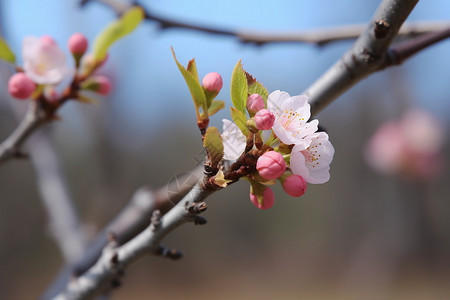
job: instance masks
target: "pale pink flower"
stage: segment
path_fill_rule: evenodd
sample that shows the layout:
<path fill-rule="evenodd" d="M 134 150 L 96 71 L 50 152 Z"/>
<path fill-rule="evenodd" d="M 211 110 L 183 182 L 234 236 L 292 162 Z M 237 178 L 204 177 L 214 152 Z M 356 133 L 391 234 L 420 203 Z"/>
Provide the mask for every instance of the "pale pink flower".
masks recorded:
<path fill-rule="evenodd" d="M 274 113 L 275 117 L 275 122 L 272 129 L 278 138 L 285 144 L 290 145 L 292 144 L 301 145 L 306 148 L 312 140 L 308 136 L 317 131 L 318 127 L 318 121 L 316 120 L 308 121 L 311 115 L 310 110 L 310 106 L 306 97 L 302 95 L 290 97 L 288 93 L 278 90 L 271 93 L 268 98 L 267 103 L 268 109 Z"/>
<path fill-rule="evenodd" d="M 334 155 L 334 149 L 326 132 L 318 132 L 310 135 L 311 143 L 306 147 L 302 144 L 298 144 L 293 147 L 290 160 L 290 168 L 294 174 L 302 176 L 306 182 L 314 184 L 319 184 L 327 182 L 330 178 L 329 167 Z"/>
<path fill-rule="evenodd" d="M 244 151 L 246 146 L 246 138 L 236 124 L 229 120 L 223 118 L 223 131 L 222 136 L 224 148 L 224 160 L 235 160 L 239 158 Z"/>
<path fill-rule="evenodd" d="M 44 36 L 40 38 L 29 36 L 24 38 L 22 52 L 24 63 L 24 70 L 27 76 L 36 83 L 41 84 L 56 84 L 62 81 L 65 77 L 70 75 L 72 71 L 68 66 L 64 53 L 50 36 Z"/>

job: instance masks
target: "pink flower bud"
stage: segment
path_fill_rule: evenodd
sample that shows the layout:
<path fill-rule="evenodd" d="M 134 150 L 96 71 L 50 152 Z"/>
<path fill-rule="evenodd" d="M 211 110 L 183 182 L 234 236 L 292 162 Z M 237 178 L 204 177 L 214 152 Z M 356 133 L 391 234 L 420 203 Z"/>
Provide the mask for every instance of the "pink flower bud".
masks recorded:
<path fill-rule="evenodd" d="M 266 187 L 263 193 L 263 199 L 262 204 L 259 203 L 256 195 L 250 193 L 250 199 L 251 201 L 257 208 L 262 209 L 268 209 L 272 207 L 274 203 L 274 193 L 272 189 L 268 187 Z"/>
<path fill-rule="evenodd" d="M 247 99 L 247 103 L 246 105 L 247 109 L 250 113 L 254 113 L 254 114 L 261 110 L 265 108 L 265 103 L 262 97 L 258 94 L 251 94 Z"/>
<path fill-rule="evenodd" d="M 295 197 L 299 197 L 303 195 L 305 193 L 307 186 L 307 184 L 303 177 L 302 177 L 298 175 L 289 175 L 283 180 L 282 181 L 282 186 L 285 192 L 291 196 Z"/>
<path fill-rule="evenodd" d="M 110 79 L 104 76 L 100 75 L 96 75 L 96 76 L 91 77 L 86 81 L 82 84 L 82 89 L 94 91 L 95 92 L 102 95 L 107 95 L 110 93 L 112 86 Z"/>
<path fill-rule="evenodd" d="M 8 86 L 8 90 L 11 96 L 18 99 L 25 99 L 29 98 L 36 88 L 36 84 L 30 79 L 29 79 L 25 73 L 20 72 L 15 74 L 9 79 Z"/>
<path fill-rule="evenodd" d="M 75 55 L 81 55 L 85 53 L 87 49 L 88 45 L 88 42 L 86 38 L 83 34 L 79 33 L 75 33 L 69 38 L 68 43 L 68 47 L 71 53 Z"/>
<path fill-rule="evenodd" d="M 221 89 L 223 85 L 222 78 L 220 74 L 216 72 L 211 72 L 204 76 L 202 83 L 204 89 L 210 92 L 216 92 L 218 93 Z"/>
<path fill-rule="evenodd" d="M 271 129 L 275 121 L 275 117 L 273 113 L 270 111 L 266 109 L 260 109 L 256 114 L 254 118 L 255 120 L 256 127 L 260 130 L 266 130 Z"/>
<path fill-rule="evenodd" d="M 286 164 L 283 157 L 280 153 L 273 151 L 268 151 L 258 158 L 256 167 L 260 175 L 261 176 L 266 179 L 276 179 L 280 177 L 286 170 Z"/>
<path fill-rule="evenodd" d="M 50 46 L 52 47 L 56 46 L 56 42 L 52 37 L 48 35 L 45 35 L 40 38 L 42 45 L 46 46 Z"/>

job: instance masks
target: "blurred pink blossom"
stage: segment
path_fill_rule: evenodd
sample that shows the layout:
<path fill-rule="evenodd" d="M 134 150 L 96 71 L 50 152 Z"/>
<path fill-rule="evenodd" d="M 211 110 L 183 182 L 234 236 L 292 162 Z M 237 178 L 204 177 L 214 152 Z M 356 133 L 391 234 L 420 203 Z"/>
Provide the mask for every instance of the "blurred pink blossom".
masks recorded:
<path fill-rule="evenodd" d="M 381 173 L 388 174 L 399 175 L 409 178 L 422 180 L 433 179 L 441 173 L 443 164 L 442 147 L 445 137 L 443 126 L 438 120 L 428 113 L 419 109 L 411 109 L 404 114 L 399 120 L 393 121 L 389 121 L 381 125 L 369 141 L 365 150 L 365 157 L 370 166 Z"/>

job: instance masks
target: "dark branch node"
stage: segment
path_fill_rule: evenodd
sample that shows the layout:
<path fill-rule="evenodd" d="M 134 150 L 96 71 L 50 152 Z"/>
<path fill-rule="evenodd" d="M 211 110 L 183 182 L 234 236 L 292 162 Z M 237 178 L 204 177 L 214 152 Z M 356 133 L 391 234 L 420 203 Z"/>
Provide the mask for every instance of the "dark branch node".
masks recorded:
<path fill-rule="evenodd" d="M 110 262 L 112 266 L 117 266 L 119 262 L 119 259 L 118 254 L 116 251 L 111 258 Z"/>
<path fill-rule="evenodd" d="M 207 204 L 204 202 L 199 202 L 197 203 L 193 203 L 187 208 L 189 213 L 194 215 L 199 214 L 207 210 Z"/>
<path fill-rule="evenodd" d="M 176 260 L 182 258 L 183 255 L 182 252 L 175 249 L 171 249 L 163 246 L 158 246 L 160 247 L 156 250 L 155 254 L 158 255 L 174 260 Z"/>
<path fill-rule="evenodd" d="M 381 39 L 385 37 L 388 34 L 390 27 L 389 23 L 384 20 L 380 19 L 378 20 L 376 20 L 374 26 L 374 32 L 376 39 Z"/>
<path fill-rule="evenodd" d="M 109 232 L 108 235 L 108 246 L 112 248 L 113 248 L 117 247 L 119 243 L 118 242 L 117 235 L 115 233 L 111 232 Z"/>
<path fill-rule="evenodd" d="M 161 214 L 160 210 L 157 210 L 153 211 L 151 219 L 152 231 L 155 231 L 161 224 Z"/>

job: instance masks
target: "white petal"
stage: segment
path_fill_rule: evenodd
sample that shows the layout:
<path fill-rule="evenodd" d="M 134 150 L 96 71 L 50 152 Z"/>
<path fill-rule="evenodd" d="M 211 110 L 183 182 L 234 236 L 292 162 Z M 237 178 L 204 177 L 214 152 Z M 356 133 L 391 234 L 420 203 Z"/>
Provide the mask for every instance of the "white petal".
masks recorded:
<path fill-rule="evenodd" d="M 240 155 L 244 152 L 246 144 L 246 137 L 242 133 L 238 126 L 231 121 L 223 118 L 223 131 L 222 136 L 224 148 L 224 160 L 235 160 L 240 157 Z"/>
<path fill-rule="evenodd" d="M 279 109 L 285 101 L 290 97 L 288 93 L 283 91 L 277 90 L 273 92 L 268 96 L 267 104 L 267 108 L 272 111 L 276 110 L 278 106 Z"/>
<path fill-rule="evenodd" d="M 312 140 L 311 144 L 305 149 L 303 145 L 296 145 L 292 150 L 290 163 L 293 173 L 302 176 L 308 182 L 314 184 L 324 183 L 328 181 L 330 177 L 329 172 L 329 167 L 334 155 L 334 148 L 328 139 L 328 135 L 324 132 L 319 132 L 309 136 Z"/>

